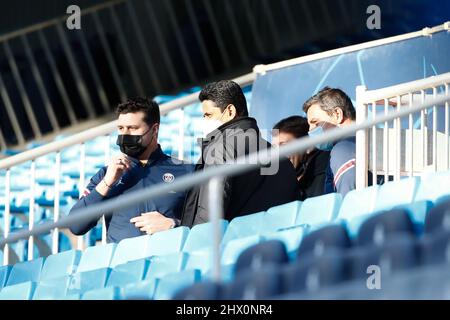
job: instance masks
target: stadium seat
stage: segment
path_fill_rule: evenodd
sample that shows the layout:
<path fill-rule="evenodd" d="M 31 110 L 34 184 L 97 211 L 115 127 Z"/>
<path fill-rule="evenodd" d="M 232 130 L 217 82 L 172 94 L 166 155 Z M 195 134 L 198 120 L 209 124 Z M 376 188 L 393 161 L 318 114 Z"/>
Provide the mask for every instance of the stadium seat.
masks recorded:
<path fill-rule="evenodd" d="M 5 286 L 8 280 L 8 278 L 10 274 L 12 267 L 13 266 L 7 265 L 0 267 L 0 290 Z"/>
<path fill-rule="evenodd" d="M 280 265 L 284 264 L 288 262 L 288 257 L 287 253 L 286 248 L 283 242 L 275 240 L 271 240 L 262 242 L 243 251 L 240 255 L 236 262 L 234 274 L 237 276 L 244 271 L 249 269 L 254 270 L 259 270 L 264 266 L 269 264 Z"/>
<path fill-rule="evenodd" d="M 298 248 L 297 255 L 299 258 L 307 255 L 312 254 L 316 256 L 320 256 L 330 249 L 342 249 L 344 250 L 350 248 L 352 244 L 346 229 L 343 225 L 339 224 L 333 224 L 321 228 L 314 231 L 305 236 L 302 240 Z"/>
<path fill-rule="evenodd" d="M 355 237 L 359 228 L 361 224 L 367 217 L 371 215 L 374 209 L 375 205 L 376 197 L 379 187 L 377 184 L 376 186 L 372 186 L 359 190 L 353 190 L 347 193 L 342 203 L 338 214 L 337 221 L 342 221 L 346 223 L 348 232 L 351 238 Z"/>
<path fill-rule="evenodd" d="M 74 273 L 80 261 L 81 257 L 81 251 L 77 250 L 71 250 L 48 256 L 46 259 L 41 272 L 41 281 L 47 280 L 52 278 L 56 278 L 70 275 Z"/>
<path fill-rule="evenodd" d="M 167 274 L 174 273 L 182 270 L 185 266 L 188 255 L 187 253 L 179 252 L 180 253 L 168 254 L 170 255 L 155 256 L 150 259 L 150 263 L 146 273 L 144 277 L 145 280 L 150 280 L 155 281 L 155 280 L 164 276 Z"/>
<path fill-rule="evenodd" d="M 437 172 L 425 175 L 422 176 L 415 196 L 414 201 L 418 201 L 429 200 L 435 202 L 440 198 L 444 196 L 450 195 L 450 171 L 446 171 L 444 172 Z"/>
<path fill-rule="evenodd" d="M 173 298 L 173 300 L 218 300 L 221 296 L 222 285 L 220 283 L 209 281 L 201 281 L 203 282 L 196 283 L 186 288 L 179 291 Z"/>
<path fill-rule="evenodd" d="M 253 300 L 268 299 L 281 293 L 282 291 L 282 285 L 280 273 L 278 267 L 271 265 L 257 271 L 249 270 L 240 274 L 230 283 L 224 286 L 223 294 L 222 298 L 226 300 Z"/>
<path fill-rule="evenodd" d="M 389 237 L 391 238 L 382 245 L 371 245 L 356 247 L 350 251 L 349 250 L 348 257 L 352 272 L 352 277 L 358 279 L 367 278 L 368 275 L 367 270 L 370 265 L 380 266 L 381 275 L 386 276 L 393 272 L 412 268 L 418 266 L 420 262 L 420 248 L 415 237 L 407 233 L 404 233 Z"/>
<path fill-rule="evenodd" d="M 441 264 L 450 262 L 450 230 L 440 229 L 432 233 L 428 233 L 423 237 L 419 240 L 419 242 L 421 263 L 424 265 L 430 265 Z"/>
<path fill-rule="evenodd" d="M 210 248 L 211 244 L 212 234 L 212 226 L 210 222 L 206 223 L 200 224 L 194 226 L 190 231 L 182 250 L 184 252 L 190 253 L 201 249 Z M 221 236 L 223 237 L 226 231 L 228 225 L 228 221 L 222 219 L 220 220 Z"/>
<path fill-rule="evenodd" d="M 85 292 L 82 296 L 82 300 L 117 300 L 121 299 L 121 291 L 119 287 L 106 287 L 108 288 L 103 288 L 89 291 Z"/>
<path fill-rule="evenodd" d="M 263 218 L 264 222 L 262 228 L 263 234 L 274 232 L 282 229 L 291 227 L 295 225 L 297 216 L 300 211 L 302 205 L 302 201 L 295 201 L 270 208 L 268 209 Z"/>
<path fill-rule="evenodd" d="M 67 295 L 67 289 L 70 285 L 70 277 L 65 276 L 65 277 L 47 279 L 38 283 L 33 296 L 33 300 L 57 300 L 61 299 Z"/>
<path fill-rule="evenodd" d="M 238 217 L 237 217 L 232 220 L 229 224 L 227 228 L 224 236 L 221 243 L 225 244 L 234 239 L 238 239 L 259 234 L 263 223 L 265 212 L 260 212 L 252 214 Z"/>
<path fill-rule="evenodd" d="M 447 200 L 437 205 L 428 212 L 425 218 L 424 231 L 426 233 L 430 233 L 435 232 L 439 230 L 450 230 L 450 198 L 446 198 Z"/>
<path fill-rule="evenodd" d="M 224 246 L 223 251 L 221 257 L 221 264 L 225 265 L 234 264 L 241 253 L 246 249 L 251 246 L 261 242 L 262 238 L 263 237 L 255 235 L 257 236 L 252 236 L 244 238 L 231 240 Z"/>
<path fill-rule="evenodd" d="M 0 291 L 0 300 L 29 300 L 32 298 L 34 290 L 36 285 L 35 282 L 25 282 L 21 283 L 5 287 Z"/>
<path fill-rule="evenodd" d="M 184 244 L 189 233 L 189 228 L 185 227 L 178 227 L 166 231 L 158 232 L 150 236 L 147 235 L 138 237 L 125 239 L 119 242 L 118 244 L 111 263 L 111 267 L 131 261 L 145 258 L 149 258 L 153 256 L 165 255 L 173 253 L 180 252 Z M 135 250 L 138 246 L 142 250 Z"/>
<path fill-rule="evenodd" d="M 110 244 L 89 247 L 84 251 L 81 257 L 80 262 L 77 268 L 77 273 L 89 271 L 104 268 L 108 268 L 112 259 L 116 245 L 115 243 L 108 243 Z"/>
<path fill-rule="evenodd" d="M 126 300 L 148 300 L 153 299 L 154 291 L 155 293 L 156 283 L 154 280 L 145 280 L 147 281 L 142 281 L 124 286 L 122 289 L 122 298 Z"/>
<path fill-rule="evenodd" d="M 377 193 L 375 204 L 374 211 L 388 210 L 400 205 L 410 204 L 414 199 L 420 180 L 418 177 L 413 177 L 409 178 L 405 178 L 398 181 L 388 182 L 380 186 Z"/>
<path fill-rule="evenodd" d="M 361 226 L 358 233 L 357 242 L 358 245 L 362 245 L 373 244 L 380 245 L 385 242 L 387 237 L 397 233 L 407 233 L 414 234 L 415 232 L 414 226 L 409 215 L 405 210 L 399 209 L 390 210 L 378 213 L 367 219 Z"/>
<path fill-rule="evenodd" d="M 116 266 L 112 271 L 107 282 L 107 286 L 116 286 L 120 287 L 129 283 L 135 283 L 142 280 L 147 271 L 148 266 L 150 261 L 146 259 L 142 259 L 140 260 L 130 261 L 130 262 Z"/>
<path fill-rule="evenodd" d="M 220 265 L 220 280 L 224 283 L 231 282 L 234 278 L 234 264 L 230 264 L 228 265 Z M 207 272 L 204 276 L 202 274 L 202 279 L 212 280 L 215 279 L 213 270 L 211 268 L 211 270 Z"/>
<path fill-rule="evenodd" d="M 340 208 L 342 200 L 342 196 L 337 193 L 333 193 L 315 197 L 306 199 L 303 203 L 297 216 L 296 225 L 302 225 L 304 224 L 316 227 L 320 226 L 322 224 L 327 223 L 332 221 L 336 218 Z"/>
<path fill-rule="evenodd" d="M 11 271 L 7 282 L 7 286 L 13 285 L 25 282 L 39 282 L 42 268 L 44 263 L 44 258 L 40 258 L 33 260 L 24 262 L 16 263 L 13 267 Z"/>
<path fill-rule="evenodd" d="M 298 293 L 305 290 L 311 292 L 315 291 L 323 287 L 341 282 L 349 279 L 349 269 L 347 260 L 344 251 L 329 249 L 327 252 L 320 256 L 316 256 L 312 254 L 307 256 L 283 267 L 282 271 L 283 293 Z"/>
<path fill-rule="evenodd" d="M 167 300 L 172 298 L 178 291 L 187 287 L 198 281 L 202 278 L 199 270 L 186 270 L 179 272 L 165 275 L 165 276 L 158 280 L 156 290 L 153 298 L 156 300 Z"/>
<path fill-rule="evenodd" d="M 268 234 L 264 234 L 263 237 L 264 240 L 277 240 L 282 241 L 285 245 L 289 256 L 293 256 L 298 247 L 302 240 L 302 239 L 309 229 L 310 228 L 304 225 L 298 225 L 300 226 L 295 226 L 288 228 L 282 229 L 278 231 Z"/>
<path fill-rule="evenodd" d="M 97 289 L 105 287 L 106 284 L 111 271 L 110 267 L 81 272 L 78 272 L 70 276 L 70 283 L 67 289 L 67 294 L 82 294 L 86 291 Z"/>
<path fill-rule="evenodd" d="M 196 251 L 191 253 L 186 256 L 186 262 L 183 268 L 184 269 L 186 270 L 195 269 L 199 270 L 202 274 L 203 275 L 207 273 L 211 269 L 212 265 L 212 247 L 208 250 Z"/>
<path fill-rule="evenodd" d="M 393 209 L 402 209 L 407 210 L 409 214 L 414 225 L 417 233 L 422 233 L 424 226 L 427 213 L 433 208 L 435 204 L 431 201 L 427 200 L 423 200 L 419 201 L 415 201 L 409 204 L 406 204 L 394 207 Z"/>

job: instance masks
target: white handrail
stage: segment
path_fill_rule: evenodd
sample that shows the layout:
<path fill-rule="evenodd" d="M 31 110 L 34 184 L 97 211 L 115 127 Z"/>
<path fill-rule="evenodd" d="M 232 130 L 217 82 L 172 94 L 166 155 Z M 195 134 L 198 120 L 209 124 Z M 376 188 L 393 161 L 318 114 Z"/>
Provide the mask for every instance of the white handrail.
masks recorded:
<path fill-rule="evenodd" d="M 339 55 L 379 46 L 387 44 L 406 40 L 426 36 L 432 36 L 433 33 L 444 31 L 449 31 L 450 22 L 445 22 L 444 24 L 429 28 L 423 28 L 422 30 L 396 36 L 381 39 L 358 44 L 314 54 L 292 59 L 282 61 L 266 65 L 256 65 L 253 70 L 257 75 L 263 75 L 268 71 L 280 69 L 295 65 Z"/>
<path fill-rule="evenodd" d="M 404 83 L 384 88 L 374 90 L 370 90 L 361 92 L 359 98 L 361 99 L 360 102 L 364 104 L 368 104 L 374 102 L 387 98 L 404 95 L 413 92 L 419 92 L 419 91 L 442 85 L 446 83 L 450 83 L 450 72 L 438 75 L 432 76 L 427 78 Z"/>
<path fill-rule="evenodd" d="M 7 169 L 14 166 L 37 158 L 51 153 L 59 151 L 68 147 L 86 142 L 95 138 L 113 133 L 117 128 L 116 120 L 104 124 L 94 128 L 92 128 L 71 136 L 59 141 L 55 141 L 31 150 L 28 150 L 16 155 L 0 160 L 0 169 Z M 160 110 L 161 115 L 167 114 L 169 112 L 189 105 L 198 101 L 198 92 L 170 101 L 161 105 Z M 253 73 L 249 73 L 232 80 L 234 81 L 243 87 L 249 85 L 254 82 L 255 76 Z"/>
<path fill-rule="evenodd" d="M 429 95 L 434 98 L 437 94 L 437 87 L 445 87 L 445 95 L 448 96 L 448 86 L 450 82 L 450 72 L 443 74 L 374 90 L 367 90 L 365 86 L 358 86 L 356 89 L 356 119 L 357 123 L 362 123 L 367 119 L 368 107 L 372 103 L 372 117 L 378 117 L 375 107 L 380 101 L 384 101 L 385 109 L 385 113 L 389 112 L 387 108 L 390 100 L 394 98 L 397 105 L 396 112 L 403 109 L 410 110 L 413 100 L 413 94 L 420 93 L 422 102 L 425 102 L 425 92 L 429 89 L 433 89 L 433 95 Z M 393 142 L 395 147 L 395 164 L 392 170 L 389 169 L 389 130 L 390 130 L 386 122 L 383 131 L 383 156 L 385 160 L 383 164 L 383 170 L 385 177 L 389 177 L 389 172 L 393 172 L 394 180 L 396 181 L 400 180 L 402 163 L 402 150 L 406 151 L 406 138 L 404 143 L 401 138 L 402 134 L 401 129 L 400 117 L 395 118 L 393 131 L 395 138 Z M 368 184 L 366 172 L 369 170 L 369 151 L 368 130 L 359 130 L 356 136 L 356 189 L 365 188 Z M 425 110 L 421 110 L 421 115 L 422 155 L 422 168 L 428 167 L 428 159 L 426 155 L 428 151 L 426 144 L 428 132 Z M 437 171 L 438 154 L 437 143 L 437 105 L 432 105 L 433 109 L 432 135 L 433 153 L 432 165 L 434 171 Z M 419 154 L 416 149 L 413 150 L 414 135 L 412 113 L 410 112 L 409 126 L 408 135 L 410 163 L 409 175 L 412 176 L 414 169 L 414 163 L 413 159 L 417 159 Z M 372 173 L 375 178 L 378 172 L 377 157 L 377 151 L 376 126 L 372 127 Z M 446 116 L 444 120 L 446 128 L 448 128 L 450 119 L 448 117 L 448 103 L 445 108 Z M 406 96 L 409 100 L 407 105 L 402 105 L 402 96 Z M 445 155 L 448 164 L 449 156 L 447 152 Z M 448 129 L 446 132 L 446 141 L 448 141 Z"/>

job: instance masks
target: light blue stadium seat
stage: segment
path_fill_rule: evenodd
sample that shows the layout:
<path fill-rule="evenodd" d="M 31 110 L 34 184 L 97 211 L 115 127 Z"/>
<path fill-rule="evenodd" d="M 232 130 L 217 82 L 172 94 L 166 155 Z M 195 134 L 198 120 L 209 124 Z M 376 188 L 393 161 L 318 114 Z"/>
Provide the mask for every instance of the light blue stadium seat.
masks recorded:
<path fill-rule="evenodd" d="M 427 200 L 435 202 L 440 198 L 444 196 L 450 195 L 450 171 L 446 171 L 444 172 L 439 172 L 426 174 L 421 177 L 420 181 L 414 200 L 416 201 Z"/>
<path fill-rule="evenodd" d="M 353 190 L 347 193 L 342 202 L 338 215 L 337 219 L 347 221 L 359 216 L 368 214 L 374 211 L 376 198 L 379 187 L 377 184 L 376 186 L 372 186 L 359 190 Z"/>
<path fill-rule="evenodd" d="M 107 268 L 110 264 L 113 257 L 114 252 L 116 248 L 116 243 L 108 243 L 110 244 L 88 247 L 83 253 L 80 262 L 77 269 L 77 272 L 83 272 L 103 268 Z"/>
<path fill-rule="evenodd" d="M 154 296 L 154 300 L 167 300 L 172 298 L 179 290 L 184 288 L 198 281 L 200 281 L 201 277 L 199 270 L 186 270 L 173 274 L 169 274 L 162 278 L 157 282 L 156 290 Z"/>
<path fill-rule="evenodd" d="M 34 292 L 33 300 L 57 300 L 61 299 L 66 296 L 68 287 L 70 283 L 70 278 L 66 276 L 65 277 L 55 278 L 45 280 L 38 283 L 36 288 Z"/>
<path fill-rule="evenodd" d="M 249 247 L 258 243 L 264 239 L 261 236 L 257 235 L 231 240 L 224 245 L 222 251 L 221 260 L 221 264 L 225 265 L 234 264 L 239 256 L 243 251 Z"/>
<path fill-rule="evenodd" d="M 412 177 L 403 179 L 393 182 L 388 182 L 380 186 L 377 192 L 375 203 L 374 211 L 378 211 L 391 209 L 396 206 L 408 204 L 412 202 L 415 196 L 419 183 L 419 177 Z"/>
<path fill-rule="evenodd" d="M 303 227 L 305 226 L 299 225 L 301 226 L 296 226 L 279 231 L 268 234 L 263 236 L 264 240 L 280 240 L 285 244 L 287 252 L 294 257 L 296 251 L 298 248 L 303 237 L 307 232 L 308 228 Z"/>
<path fill-rule="evenodd" d="M 108 288 L 103 288 L 89 291 L 85 292 L 82 296 L 82 300 L 117 300 L 121 299 L 121 291 L 119 287 L 106 287 Z"/>
<path fill-rule="evenodd" d="M 210 271 L 210 270 L 212 266 L 212 247 L 210 247 L 206 250 L 204 250 L 192 252 L 187 256 L 185 266 L 184 264 L 184 268 L 185 270 L 196 269 L 201 271 L 202 275 L 203 275 Z"/>
<path fill-rule="evenodd" d="M 156 286 L 156 282 L 153 280 L 144 280 L 146 281 L 141 281 L 133 284 L 129 284 L 122 288 L 122 298 L 126 300 L 147 300 L 152 299 L 155 291 Z"/>
<path fill-rule="evenodd" d="M 39 282 L 42 268 L 44 263 L 44 258 L 40 258 L 34 260 L 18 263 L 14 265 L 12 269 L 7 282 L 7 286 L 14 285 L 19 283 L 28 282 Z"/>
<path fill-rule="evenodd" d="M 183 252 L 188 252 L 188 253 L 203 249 L 207 249 L 211 246 L 212 232 L 212 226 L 210 222 L 196 225 L 192 228 L 186 241 L 183 248 Z M 225 233 L 228 225 L 228 221 L 221 219 L 220 223 L 221 232 L 222 238 Z"/>
<path fill-rule="evenodd" d="M 111 267 L 131 261 L 145 258 L 149 258 L 155 255 L 163 255 L 180 252 L 189 233 L 189 228 L 185 227 L 178 227 L 165 231 L 156 233 L 150 236 L 147 235 L 133 238 L 123 239 L 118 245 L 112 261 L 111 262 Z M 136 248 L 140 248 L 140 250 L 136 250 Z"/>
<path fill-rule="evenodd" d="M 179 252 L 180 253 L 175 253 L 167 255 L 155 256 L 150 259 L 150 264 L 147 271 L 145 275 L 145 280 L 154 280 L 162 277 L 170 273 L 174 273 L 182 270 L 186 262 L 188 255 L 187 253 Z"/>
<path fill-rule="evenodd" d="M 337 216 L 341 206 L 342 200 L 341 194 L 336 193 L 328 194 L 316 197 L 306 199 L 302 204 L 300 211 L 297 216 L 296 225 L 301 225 L 305 224 L 314 227 L 318 227 L 323 224 L 333 221 Z"/>
<path fill-rule="evenodd" d="M 130 262 L 116 266 L 112 271 L 107 282 L 107 286 L 116 286 L 120 287 L 126 284 L 130 283 L 134 283 L 142 280 L 147 271 L 148 266 L 150 261 L 146 259 L 142 259 L 140 260 L 130 261 Z"/>
<path fill-rule="evenodd" d="M 225 244 L 231 240 L 251 236 L 260 233 L 261 227 L 263 223 L 263 219 L 265 215 L 265 212 L 256 213 L 247 215 L 234 218 L 229 224 L 222 241 Z"/>
<path fill-rule="evenodd" d="M 11 271 L 12 267 L 13 266 L 7 265 L 5 266 L 1 266 L 0 269 L 0 291 L 6 284 Z"/>
<path fill-rule="evenodd" d="M 264 222 L 262 226 L 263 233 L 273 232 L 282 229 L 294 226 L 296 223 L 296 218 L 300 211 L 302 205 L 302 201 L 295 201 L 270 208 L 267 211 L 263 218 Z"/>
<path fill-rule="evenodd" d="M 57 254 L 51 255 L 47 257 L 41 272 L 41 281 L 47 280 L 52 278 L 56 278 L 70 275 L 74 273 L 80 261 L 81 257 L 81 251 L 77 250 L 71 250 L 63 252 Z"/>
<path fill-rule="evenodd" d="M 5 287 L 0 291 L 0 300 L 29 300 L 32 298 L 33 294 L 36 284 L 33 282 L 24 282 L 22 283 L 13 285 Z"/>
<path fill-rule="evenodd" d="M 84 292 L 105 287 L 109 276 L 111 272 L 111 268 L 103 268 L 77 273 L 73 274 L 70 278 L 70 283 L 67 289 L 67 294 L 83 294 Z"/>
<path fill-rule="evenodd" d="M 422 199 L 415 201 L 417 191 L 420 187 L 421 181 L 418 177 L 403 178 L 400 181 L 390 182 L 381 185 L 378 191 L 375 203 L 374 212 L 396 208 L 403 208 L 407 209 L 413 221 L 419 225 L 424 223 L 426 213 L 432 206 L 432 202 Z"/>
<path fill-rule="evenodd" d="M 227 282 L 231 282 L 234 278 L 235 272 L 234 274 L 235 264 L 230 264 L 228 265 L 221 265 L 220 268 L 220 276 L 221 282 L 225 283 Z M 213 274 L 213 270 L 209 270 L 206 274 L 202 275 L 202 280 L 214 280 Z"/>

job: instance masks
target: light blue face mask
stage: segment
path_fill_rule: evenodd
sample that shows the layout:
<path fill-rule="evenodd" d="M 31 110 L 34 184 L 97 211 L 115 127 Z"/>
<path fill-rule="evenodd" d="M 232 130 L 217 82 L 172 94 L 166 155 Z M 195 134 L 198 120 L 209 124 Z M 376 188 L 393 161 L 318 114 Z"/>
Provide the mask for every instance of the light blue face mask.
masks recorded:
<path fill-rule="evenodd" d="M 317 144 L 315 146 L 318 150 L 327 151 L 331 151 L 333 147 L 333 143 L 331 140 L 330 142 L 326 142 Z M 308 132 L 309 137 L 314 137 L 322 135 L 324 133 L 323 126 L 318 126 L 312 130 Z"/>

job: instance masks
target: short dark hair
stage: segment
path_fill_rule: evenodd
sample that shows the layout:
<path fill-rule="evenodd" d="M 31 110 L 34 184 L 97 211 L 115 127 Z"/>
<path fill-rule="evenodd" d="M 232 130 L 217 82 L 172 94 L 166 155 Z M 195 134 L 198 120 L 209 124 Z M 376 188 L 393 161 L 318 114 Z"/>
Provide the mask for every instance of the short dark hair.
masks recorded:
<path fill-rule="evenodd" d="M 128 98 L 127 101 L 122 103 L 118 105 L 116 111 L 117 115 L 131 113 L 143 112 L 145 116 L 144 117 L 144 121 L 150 126 L 156 123 L 160 123 L 160 112 L 158 103 L 148 98 L 144 97 L 136 97 L 134 98 Z"/>
<path fill-rule="evenodd" d="M 289 133 L 293 135 L 295 138 L 299 138 L 308 135 L 309 127 L 308 122 L 306 118 L 301 116 L 295 115 L 281 120 L 273 126 L 273 130 L 279 130 L 279 132 Z"/>
<path fill-rule="evenodd" d="M 221 81 L 210 83 L 205 86 L 201 91 L 199 95 L 199 100 L 202 102 L 206 100 L 211 100 L 221 109 L 222 113 L 229 104 L 233 104 L 236 109 L 237 116 L 242 117 L 248 116 L 248 112 L 246 99 L 240 86 L 236 82 L 229 80 L 221 80 Z"/>
<path fill-rule="evenodd" d="M 310 98 L 303 104 L 303 110 L 306 114 L 308 110 L 313 104 L 319 104 L 321 109 L 331 115 L 335 108 L 339 108 L 343 111 L 343 115 L 345 119 L 355 120 L 356 116 L 356 112 L 351 100 L 346 93 L 339 89 L 335 88 L 325 87 L 316 94 Z"/>

